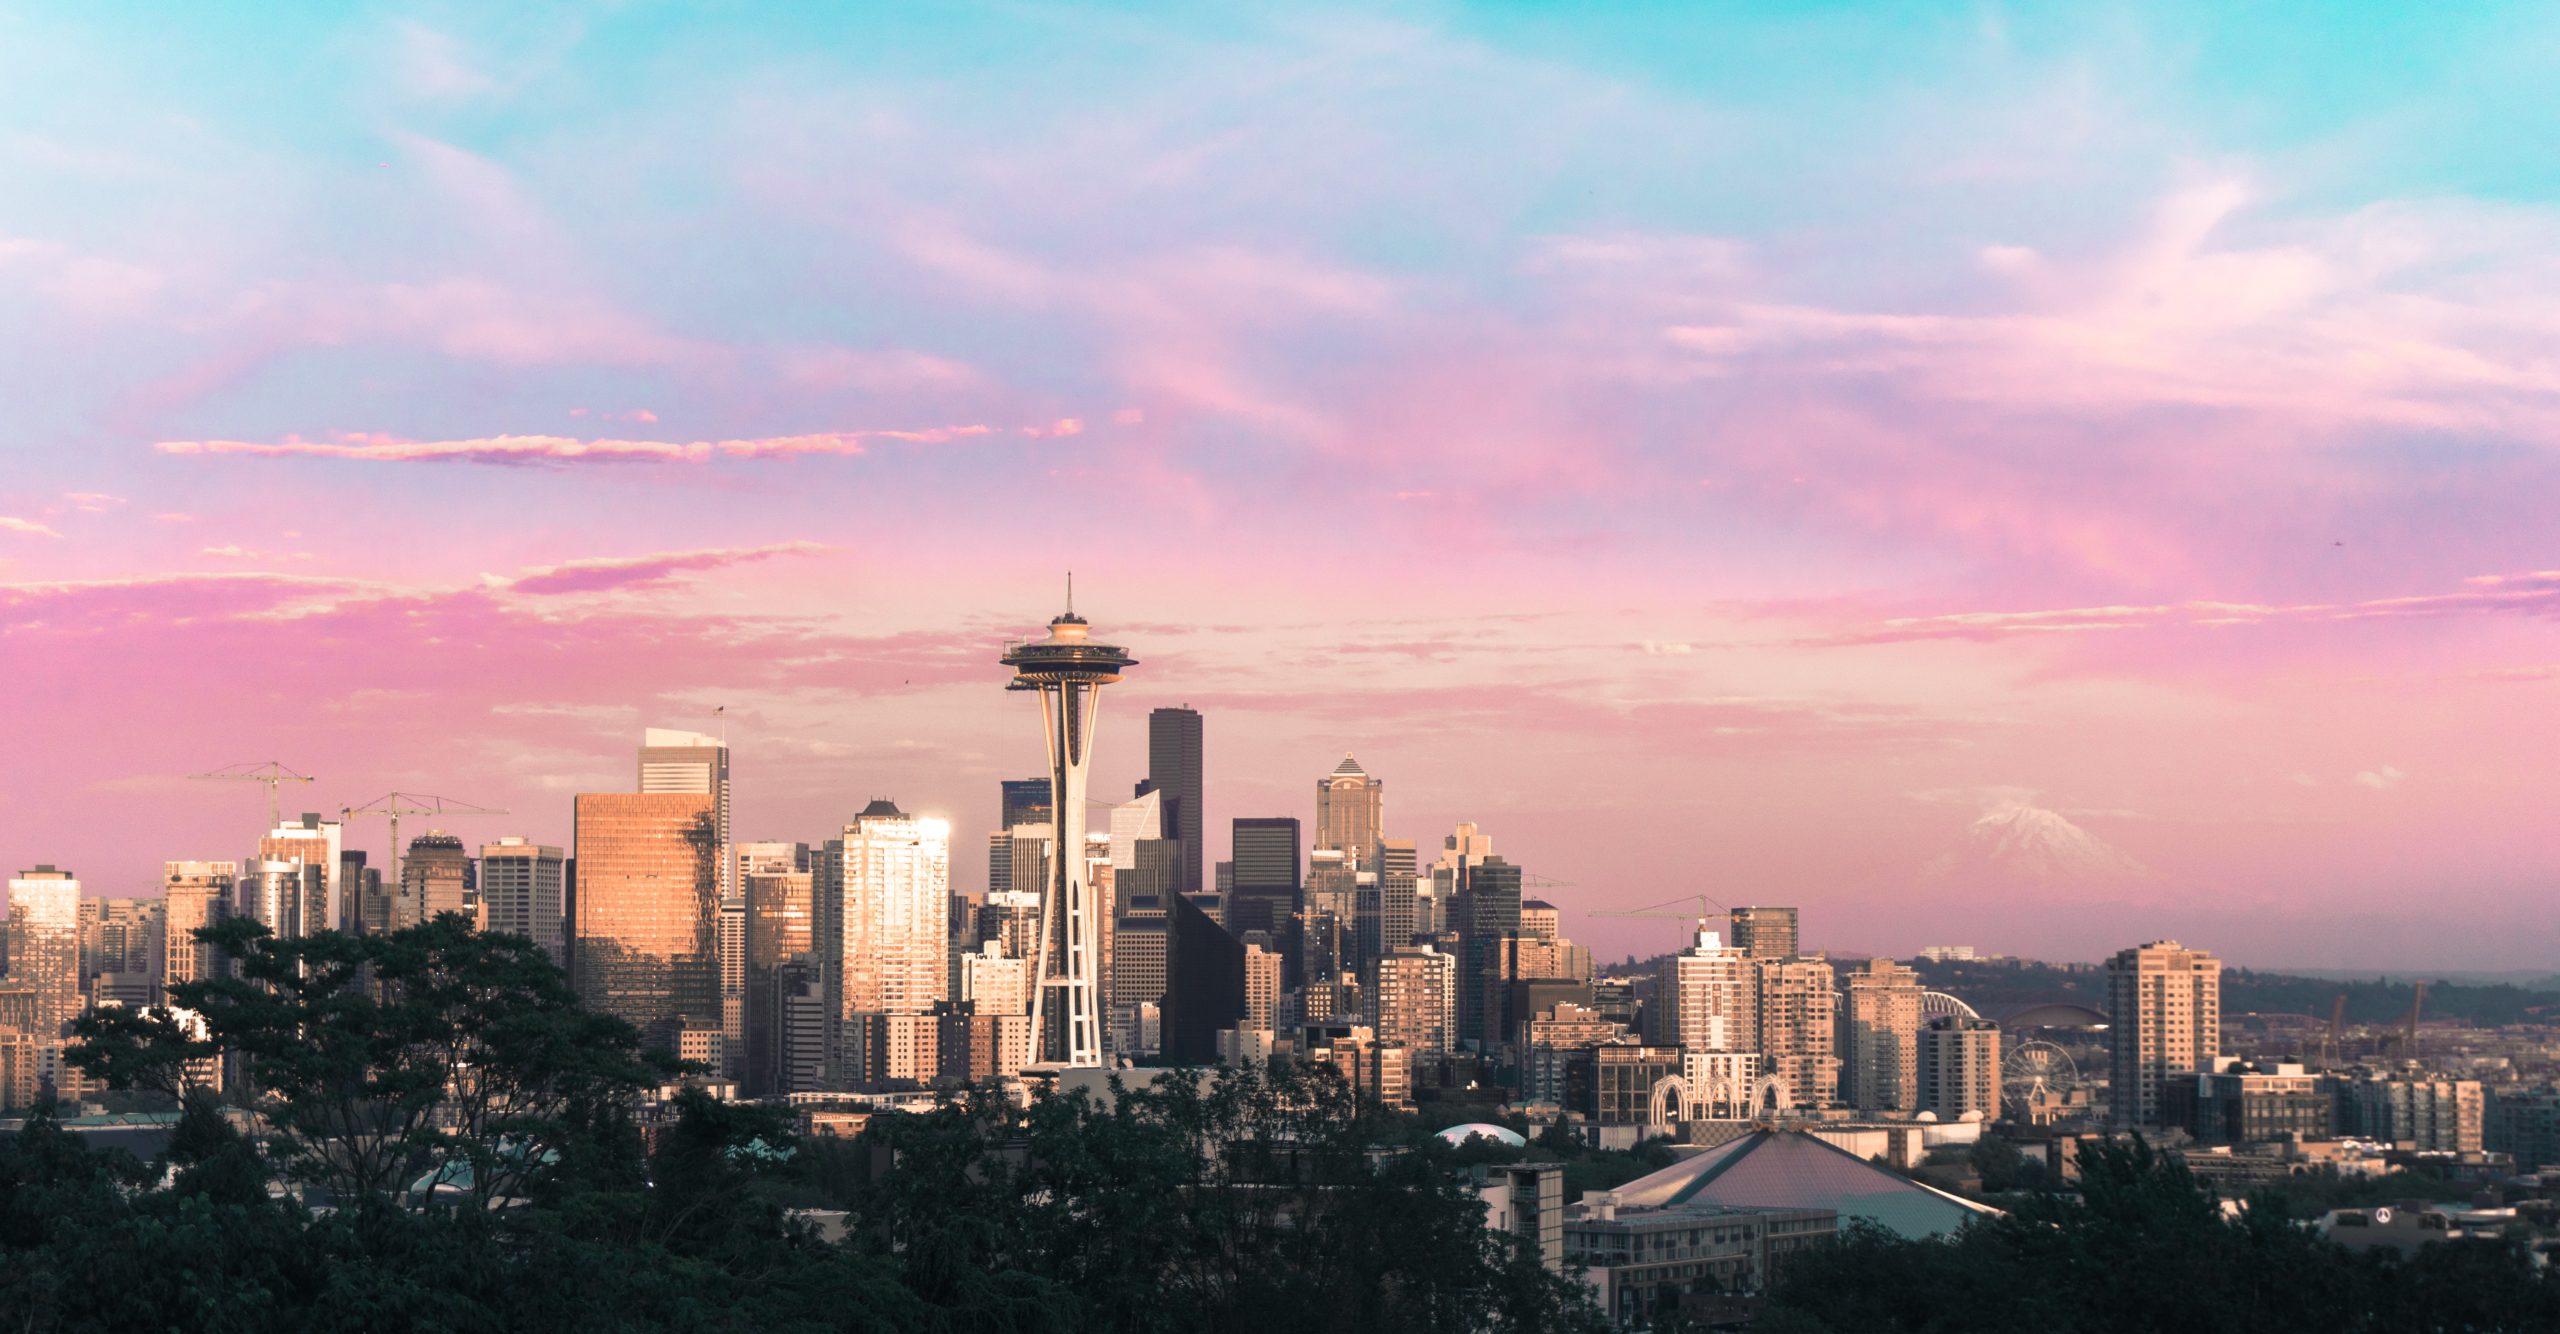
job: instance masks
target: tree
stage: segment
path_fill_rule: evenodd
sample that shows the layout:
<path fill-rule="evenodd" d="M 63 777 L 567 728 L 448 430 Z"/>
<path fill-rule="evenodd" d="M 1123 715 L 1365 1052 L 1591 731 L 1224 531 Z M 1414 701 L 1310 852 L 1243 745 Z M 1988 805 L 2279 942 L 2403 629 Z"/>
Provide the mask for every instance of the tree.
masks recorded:
<path fill-rule="evenodd" d="M 139 1012 L 96 1010 L 75 1022 L 72 1063 L 116 1087 L 150 1087 L 185 1098 L 195 1093 L 185 1072 L 210 1059 L 227 1059 L 245 1082 L 239 1094 L 263 1118 L 267 1153 L 287 1176 L 349 1204 L 409 1203 L 414 1182 L 438 1186 L 483 1207 L 536 1190 L 614 1125 L 633 1099 L 674 1070 L 670 1061 L 643 1059 L 629 1024 L 582 1009 L 561 971 L 529 938 L 473 931 L 465 918 L 450 914 L 393 933 L 359 936 L 330 932 L 285 940 L 251 918 L 233 918 L 196 933 L 234 961 L 235 974 L 173 985 L 173 1007 Z"/>

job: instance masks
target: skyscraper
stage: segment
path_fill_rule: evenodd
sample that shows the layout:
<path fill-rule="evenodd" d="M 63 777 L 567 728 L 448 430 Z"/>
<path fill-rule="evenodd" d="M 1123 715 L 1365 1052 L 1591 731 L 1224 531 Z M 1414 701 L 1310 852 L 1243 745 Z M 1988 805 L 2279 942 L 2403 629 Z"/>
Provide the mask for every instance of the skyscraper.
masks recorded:
<path fill-rule="evenodd" d="M 461 839 L 445 831 L 432 830 L 413 839 L 401 864 L 401 885 L 394 907 L 391 928 L 395 930 L 419 924 L 442 914 L 463 912 L 468 855 Z"/>
<path fill-rule="evenodd" d="M 1500 973 L 1501 941 L 1518 932 L 1523 901 L 1521 868 L 1489 853 L 1463 867 L 1459 883 L 1463 886 L 1452 901 L 1460 939 L 1459 968 L 1459 1032 L 1461 1039 L 1475 1042 L 1479 1051 L 1489 1051 L 1509 1036 L 1502 1031 L 1506 982 Z"/>
<path fill-rule="evenodd" d="M 1256 930 L 1268 932 L 1275 941 L 1282 939 L 1301 904 L 1301 825 L 1296 817 L 1237 817 L 1232 824 L 1233 879 L 1225 909 L 1226 929 L 1237 935 Z"/>
<path fill-rule="evenodd" d="M 1167 986 L 1162 1010 L 1161 1049 L 1166 1063 L 1185 1066 L 1206 1066 L 1218 1062 L 1218 1031 L 1237 1027 L 1246 1010 L 1243 947 L 1187 895 L 1175 895 L 1169 900 Z"/>
<path fill-rule="evenodd" d="M 1783 959 L 1798 955 L 1798 912 L 1792 907 L 1745 906 L 1729 909 L 1729 922 L 1732 944 L 1752 959 Z"/>
<path fill-rule="evenodd" d="M 799 993 L 782 978 L 785 965 L 797 960 L 820 982 L 823 997 L 823 969 L 818 967 L 813 860 L 807 843 L 751 842 L 734 845 L 743 902 L 741 953 L 742 984 L 746 995 L 744 1077 L 748 1091 L 756 1097 L 792 1091 L 788 1054 L 791 1039 L 785 1008 Z"/>
<path fill-rule="evenodd" d="M 1928 1022 L 1919 1033 L 1917 1045 L 1918 1110 L 1936 1115 L 1940 1121 L 1955 1122 L 1968 1112 L 1978 1112 L 1985 1120 L 1998 1116 L 2000 1083 L 2000 1030 L 1995 1022 L 1951 1013 Z"/>
<path fill-rule="evenodd" d="M 1049 779 L 1043 778 L 1000 780 L 1000 812 L 998 828 L 989 834 L 989 866 L 988 889 L 990 893 L 1018 888 L 1013 863 L 1013 842 L 1017 827 L 1027 825 L 1048 825 L 1053 817 Z"/>
<path fill-rule="evenodd" d="M 836 1014 L 848 1027 L 848 1038 L 868 1016 L 928 1017 L 948 990 L 949 826 L 944 820 L 911 816 L 884 799 L 872 801 L 843 832 L 838 877 L 840 938 L 823 945 L 843 960 Z M 900 1080 L 933 1078 L 939 1069 L 938 1054 L 923 1052 L 924 1039 L 894 1036 L 933 1028 L 901 1024 L 869 1024 L 873 1031 L 893 1034 L 887 1048 L 868 1062 L 867 1078 Z"/>
<path fill-rule="evenodd" d="M 1379 839 L 1376 856 L 1378 911 L 1378 938 L 1375 949 L 1379 955 L 1412 944 L 1421 927 L 1418 915 L 1417 856 L 1413 839 Z"/>
<path fill-rule="evenodd" d="M 163 987 L 213 978 L 222 963 L 215 947 L 195 938 L 194 931 L 213 925 L 227 915 L 240 864 L 230 861 L 169 861 L 164 865 Z"/>
<path fill-rule="evenodd" d="M 37 1074 L 63 1092 L 70 1093 L 76 1080 L 62 1060 L 65 1027 L 80 1013 L 80 933 L 81 883 L 75 876 L 50 864 L 40 864 L 10 880 L 7 913 L 8 979 L 33 990 L 29 1028 L 36 1043 Z"/>
<path fill-rule="evenodd" d="M 674 1049 L 683 1029 L 721 1031 L 723 1018 L 716 949 L 720 846 L 711 794 L 579 794 L 574 801 L 574 844 L 577 863 L 571 968 L 578 991 L 589 1006 L 637 1025 L 652 1042 Z"/>
<path fill-rule="evenodd" d="M 304 813 L 294 820 L 282 822 L 259 841 L 259 859 L 270 862 L 296 862 L 311 869 L 304 886 L 306 900 L 294 904 L 289 915 L 293 926 L 289 932 L 274 919 L 267 923 L 280 935 L 307 935 L 343 927 L 353 916 L 347 896 L 349 888 L 341 882 L 343 833 L 341 822 L 324 820 L 316 813 Z"/>
<path fill-rule="evenodd" d="M 720 737 L 675 729 L 647 728 L 638 755 L 638 792 L 645 794 L 685 794 L 711 796 L 713 836 L 724 851 L 732 841 L 730 751 Z M 723 868 L 716 890 L 722 898 L 735 892 L 734 869 Z"/>
<path fill-rule="evenodd" d="M 1204 875 L 1204 736 L 1202 715 L 1186 706 L 1154 708 L 1149 714 L 1149 756 L 1147 784 L 1164 798 L 1164 834 L 1177 845 L 1176 868 L 1180 881 L 1174 892 L 1197 893 L 1210 887 Z"/>
<path fill-rule="evenodd" d="M 1341 851 L 1354 869 L 1367 869 L 1376 854 L 1376 846 L 1382 834 L 1383 781 L 1372 778 L 1348 752 L 1331 773 L 1318 780 L 1316 790 L 1316 822 L 1314 850 Z"/>
<path fill-rule="evenodd" d="M 1837 1039 L 1837 997 L 1834 968 L 1826 959 L 1782 957 L 1749 957 L 1756 989 L 1757 1047 L 1766 1059 L 1766 1069 L 1785 1084 L 1791 1106 L 1811 1108 L 1829 1106 L 1837 1099 L 1839 1063 L 1835 1055 Z"/>
<path fill-rule="evenodd" d="M 1274 1030 L 1282 988 L 1282 962 L 1278 954 L 1257 944 L 1245 944 L 1243 951 L 1245 1012 L 1239 1026 L 1267 1031 Z"/>
<path fill-rule="evenodd" d="M 566 967 L 568 960 L 564 906 L 565 858 L 561 848 L 533 843 L 523 837 L 507 836 L 481 846 L 481 905 L 486 931 L 522 935 L 534 941 L 554 962 Z"/>
<path fill-rule="evenodd" d="M 1841 1100 L 1863 1112 L 1916 1111 L 1919 1102 L 1917 1050 L 1923 988 L 1915 971 L 1890 959 L 1876 958 L 1847 976 L 1840 1024 Z"/>
<path fill-rule="evenodd" d="M 2122 1126 L 2162 1125 L 2162 1091 L 2174 1077 L 2207 1069 L 2220 1051 L 2219 960 L 2205 951 L 2188 949 L 2175 941 L 2162 941 L 2120 951 L 2107 964 L 2112 1123 Z"/>
<path fill-rule="evenodd" d="M 1091 891 L 1084 855 L 1087 781 L 1101 690 L 1137 661 L 1121 648 L 1092 641 L 1089 623 L 1070 607 L 1050 622 L 1045 640 L 1011 644 L 1000 660 L 1016 672 L 1008 688 L 1039 696 L 1048 751 L 1055 836 L 1044 893 L 1043 930 L 1037 958 L 1032 1030 L 1034 1060 L 1072 1067 L 1099 1067 L 1103 1061 L 1100 914 L 1108 909 Z"/>
<path fill-rule="evenodd" d="M 1716 932 L 1702 928 L 1696 931 L 1691 945 L 1660 963 L 1653 997 L 1646 1010 L 1647 1039 L 1656 1045 L 1712 1052 L 1749 1051 L 1756 1043 L 1756 994 L 1748 960 L 1740 950 L 1723 946 Z"/>
<path fill-rule="evenodd" d="M 1375 1030 L 1381 1044 L 1400 1044 L 1417 1054 L 1440 1054 L 1454 1046 L 1455 959 L 1426 945 L 1392 947 L 1378 962 L 1374 1001 Z"/>

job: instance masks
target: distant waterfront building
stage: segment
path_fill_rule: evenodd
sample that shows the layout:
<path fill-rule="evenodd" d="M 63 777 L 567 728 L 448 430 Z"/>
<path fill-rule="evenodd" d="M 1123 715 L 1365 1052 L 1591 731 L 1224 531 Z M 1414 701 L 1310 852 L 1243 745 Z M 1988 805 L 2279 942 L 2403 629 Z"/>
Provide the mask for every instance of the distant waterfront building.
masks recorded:
<path fill-rule="evenodd" d="M 1165 836 L 1176 844 L 1175 867 L 1178 878 L 1175 892 L 1197 893 L 1211 888 L 1204 875 L 1204 731 L 1202 715 L 1186 706 L 1156 708 L 1149 713 L 1148 786 L 1163 797 Z"/>
<path fill-rule="evenodd" d="M 1730 909 L 1728 914 L 1732 945 L 1752 959 L 1784 959 L 1799 954 L 1798 910 L 1792 907 L 1747 906 Z"/>
<path fill-rule="evenodd" d="M 1929 1021 L 1917 1035 L 1918 1110 L 1936 1115 L 1940 1121 L 1958 1121 L 1968 1112 L 1979 1113 L 1984 1120 L 1997 1118 L 2000 1110 L 2000 1029 L 1993 1021 L 1948 1014 Z"/>
<path fill-rule="evenodd" d="M 1370 776 L 1348 752 L 1332 772 L 1317 782 L 1314 849 L 1341 852 L 1354 869 L 1368 869 L 1383 831 L 1383 782 Z"/>
<path fill-rule="evenodd" d="M 520 836 L 506 836 L 481 846 L 481 908 L 486 930 L 528 937 L 557 963 L 566 966 L 568 961 L 564 907 L 566 859 L 562 848 L 534 843 Z"/>
<path fill-rule="evenodd" d="M 673 1049 L 684 1029 L 720 1031 L 723 1017 L 716 942 L 721 858 L 714 798 L 706 793 L 581 793 L 574 798 L 573 840 L 577 865 L 575 911 L 571 934 L 572 973 L 579 994 L 589 1007 L 630 1021 L 653 1043 Z"/>
<path fill-rule="evenodd" d="M 2220 1051 L 2220 961 L 2205 951 L 2189 949 L 2172 940 L 2121 950 L 2107 965 L 2112 1121 L 2119 1126 L 2162 1126 L 2164 1089 L 2170 1080 L 2206 1070 Z"/>
<path fill-rule="evenodd" d="M 2412 1147 L 2420 1151 L 2464 1153 L 2484 1149 L 2487 1099 L 2482 1081 L 2470 1079 L 2395 1078 L 2370 1072 L 2337 1081 L 2341 1133 Z"/>
<path fill-rule="evenodd" d="M 1847 975 L 1840 1026 L 1841 1101 L 1865 1113 L 1917 1111 L 1918 1107 L 1918 1046 L 1924 988 L 1914 970 L 1890 959 L 1877 958 Z"/>

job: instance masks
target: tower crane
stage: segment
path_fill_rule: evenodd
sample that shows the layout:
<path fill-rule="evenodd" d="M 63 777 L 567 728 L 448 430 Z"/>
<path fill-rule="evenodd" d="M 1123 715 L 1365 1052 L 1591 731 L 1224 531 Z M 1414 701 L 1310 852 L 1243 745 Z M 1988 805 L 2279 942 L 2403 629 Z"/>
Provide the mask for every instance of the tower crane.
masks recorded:
<path fill-rule="evenodd" d="M 1702 930 L 1713 915 L 1706 910 L 1712 906 L 1718 912 L 1730 911 L 1724 904 L 1703 893 L 1681 896 L 1663 903 L 1633 910 L 1592 910 L 1587 915 L 1594 917 L 1695 919 Z M 1669 911 L 1674 905 L 1695 903 L 1700 910 L 1694 914 L 1684 911 Z"/>
<path fill-rule="evenodd" d="M 263 783 L 268 787 L 270 814 L 267 829 L 274 829 L 280 821 L 280 801 L 278 789 L 284 783 L 314 783 L 316 778 L 289 769 L 279 761 L 245 762 L 187 776 L 193 780 L 226 781 L 247 781 Z"/>
<path fill-rule="evenodd" d="M 509 814 L 505 809 L 484 807 L 435 795 L 394 791 L 361 806 L 341 807 L 342 820 L 358 816 L 387 816 L 391 846 L 390 863 L 391 881 L 395 886 L 402 883 L 400 878 L 403 850 L 399 837 L 400 820 L 405 815 L 468 816 Z"/>

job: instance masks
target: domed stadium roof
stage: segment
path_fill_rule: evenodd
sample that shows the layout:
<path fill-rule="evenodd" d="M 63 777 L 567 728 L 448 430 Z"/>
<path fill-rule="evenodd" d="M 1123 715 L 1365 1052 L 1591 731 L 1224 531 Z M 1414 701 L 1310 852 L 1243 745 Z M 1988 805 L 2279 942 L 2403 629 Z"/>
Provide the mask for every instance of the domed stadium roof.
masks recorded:
<path fill-rule="evenodd" d="M 1468 1123 L 1450 1127 L 1438 1132 L 1438 1137 L 1451 1145 L 1462 1145 L 1471 1138 L 1482 1137 L 1510 1147 L 1524 1147 L 1527 1142 L 1525 1137 L 1502 1126 L 1486 1123 Z"/>

